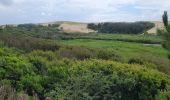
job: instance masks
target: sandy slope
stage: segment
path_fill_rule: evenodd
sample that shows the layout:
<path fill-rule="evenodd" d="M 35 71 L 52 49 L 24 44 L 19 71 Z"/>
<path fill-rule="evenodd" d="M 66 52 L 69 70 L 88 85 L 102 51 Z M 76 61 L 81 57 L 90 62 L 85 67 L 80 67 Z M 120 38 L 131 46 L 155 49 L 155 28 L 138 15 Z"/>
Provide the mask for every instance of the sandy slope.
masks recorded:
<path fill-rule="evenodd" d="M 163 22 L 157 21 L 152 22 L 155 24 L 155 25 L 156 26 L 151 29 L 147 31 L 148 33 L 152 34 L 156 34 L 158 28 L 159 29 L 164 29 L 164 25 Z"/>
<path fill-rule="evenodd" d="M 60 21 L 56 22 L 45 23 L 41 23 L 41 25 L 46 26 L 48 26 L 50 24 L 59 24 L 59 26 L 60 24 L 59 29 L 65 32 L 72 33 L 76 32 L 77 33 L 86 33 L 95 32 L 92 30 L 87 28 L 87 23 L 76 22 L 64 21 Z"/>
<path fill-rule="evenodd" d="M 59 29 L 64 31 L 65 32 L 74 32 L 83 33 L 87 33 L 94 32 L 94 31 L 87 28 L 87 24 L 86 23 L 82 23 L 70 22 L 64 22 L 60 24 Z"/>

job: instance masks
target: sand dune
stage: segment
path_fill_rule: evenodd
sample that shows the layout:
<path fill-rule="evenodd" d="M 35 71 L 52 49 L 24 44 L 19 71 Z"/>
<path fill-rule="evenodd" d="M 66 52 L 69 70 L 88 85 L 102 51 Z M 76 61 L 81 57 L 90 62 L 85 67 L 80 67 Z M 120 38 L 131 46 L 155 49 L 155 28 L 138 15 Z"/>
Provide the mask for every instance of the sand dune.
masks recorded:
<path fill-rule="evenodd" d="M 157 29 L 164 29 L 164 25 L 163 22 L 157 21 L 152 22 L 155 24 L 155 25 L 156 26 L 151 29 L 147 31 L 148 33 L 152 34 L 156 34 L 157 33 Z"/>
<path fill-rule="evenodd" d="M 65 23 L 61 23 L 59 27 L 59 29 L 65 32 L 75 32 L 82 33 L 86 33 L 95 32 L 92 30 L 87 28 L 87 24 L 86 23 L 82 23 L 70 22 L 63 22 Z"/>

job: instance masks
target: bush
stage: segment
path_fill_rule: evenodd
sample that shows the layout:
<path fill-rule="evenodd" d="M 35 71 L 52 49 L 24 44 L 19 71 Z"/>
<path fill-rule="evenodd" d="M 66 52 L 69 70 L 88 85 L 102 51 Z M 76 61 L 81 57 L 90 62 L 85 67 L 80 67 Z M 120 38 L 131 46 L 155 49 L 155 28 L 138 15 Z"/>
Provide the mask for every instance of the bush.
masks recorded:
<path fill-rule="evenodd" d="M 141 59 L 137 58 L 133 58 L 129 60 L 128 63 L 131 64 L 140 64 L 140 65 L 144 64 L 144 61 Z"/>
<path fill-rule="evenodd" d="M 43 50 L 45 51 L 49 50 L 53 51 L 58 50 L 61 46 L 56 43 L 55 42 L 43 39 L 41 39 L 30 37 L 15 36 L 13 35 L 6 35 L 2 34 L 4 35 L 1 34 L 0 39 L 3 43 L 4 41 L 4 44 L 10 47 L 13 47 L 24 50 L 25 51 L 39 50 Z"/>
<path fill-rule="evenodd" d="M 97 59 L 109 60 L 120 61 L 118 62 L 123 62 L 123 59 L 119 54 L 112 50 L 106 50 L 108 49 L 104 50 L 101 49 L 97 51 Z"/>
<path fill-rule="evenodd" d="M 60 56 L 73 59 L 77 59 L 82 60 L 92 58 L 96 57 L 95 56 L 95 50 L 94 53 L 92 49 L 90 49 L 83 47 L 64 47 L 66 48 L 61 48 L 59 51 Z"/>
<path fill-rule="evenodd" d="M 170 84 L 169 76 L 158 71 L 150 68 L 144 67 L 144 65 L 127 64 L 110 61 L 102 60 L 94 60 L 90 59 L 81 61 L 77 60 L 66 59 L 59 57 L 57 53 L 50 51 L 33 51 L 27 54 L 22 54 L 12 49 L 6 48 L 1 48 L 0 51 L 1 58 L 0 61 L 2 67 L 0 67 L 0 80 L 1 78 L 0 84 L 2 85 L 6 84 L 10 85 L 15 88 L 17 93 L 23 91 L 29 95 L 27 96 L 34 96 L 36 93 L 40 99 L 44 99 L 48 97 L 52 99 L 93 99 L 97 100 L 106 99 L 118 99 L 125 100 L 123 99 L 134 100 L 144 100 L 148 99 L 152 100 L 159 99 L 158 97 L 163 98 L 168 97 L 169 88 Z M 73 48 L 70 48 L 70 50 L 74 51 L 77 57 L 81 60 L 84 56 L 84 54 L 77 54 L 77 51 L 80 51 L 82 48 L 77 49 L 77 47 Z M 88 51 L 92 50 L 87 48 L 82 50 L 83 52 L 87 50 Z M 110 57 L 109 55 L 105 58 Z"/>
<path fill-rule="evenodd" d="M 129 100 L 148 100 L 146 99 L 155 100 L 162 92 L 160 91 L 160 87 L 162 83 L 162 81 L 166 80 L 165 85 L 169 84 L 169 76 L 164 75 L 166 74 L 161 74 L 157 71 L 150 69 L 149 70 L 138 65 L 134 65 L 122 64 L 109 61 L 95 60 L 89 60 L 85 61 L 77 62 L 73 64 L 74 68 L 75 69 L 70 69 L 71 74 L 68 80 L 65 84 L 58 84 L 52 91 L 47 94 L 49 96 L 53 98 L 51 99 L 69 99 L 73 100 L 78 99 L 92 99 L 99 100 L 104 99 Z M 162 90 L 165 91 L 167 87 Z"/>
<path fill-rule="evenodd" d="M 129 59 L 128 63 L 131 64 L 136 64 L 145 65 L 147 67 L 156 69 L 160 71 L 169 75 L 170 75 L 170 70 L 169 72 L 170 68 L 169 65 L 169 61 L 170 60 L 159 57 L 156 57 L 148 54 L 146 55 L 138 55 L 138 57 L 136 57 Z"/>
<path fill-rule="evenodd" d="M 0 78 L 1 82 L 0 80 L 0 85 L 9 85 L 15 88 L 17 88 L 17 92 L 18 90 L 22 90 L 22 86 L 20 82 L 22 77 L 27 75 L 31 75 L 32 73 L 32 65 L 26 60 L 28 59 L 26 59 L 20 55 L 19 55 L 18 51 L 17 53 L 15 53 L 16 51 L 9 49 L 5 48 L 1 48 L 0 51 L 1 56 L 0 57 Z"/>
<path fill-rule="evenodd" d="M 105 50 L 101 49 L 92 49 L 85 47 L 79 47 L 73 46 L 75 47 L 68 47 L 62 48 L 59 50 L 59 54 L 61 57 L 65 57 L 70 59 L 74 59 L 83 60 L 93 58 L 107 60 L 112 60 L 116 61 L 123 62 L 124 60 L 119 54 L 112 50 L 109 50 L 105 49 L 107 50 L 103 49 Z"/>

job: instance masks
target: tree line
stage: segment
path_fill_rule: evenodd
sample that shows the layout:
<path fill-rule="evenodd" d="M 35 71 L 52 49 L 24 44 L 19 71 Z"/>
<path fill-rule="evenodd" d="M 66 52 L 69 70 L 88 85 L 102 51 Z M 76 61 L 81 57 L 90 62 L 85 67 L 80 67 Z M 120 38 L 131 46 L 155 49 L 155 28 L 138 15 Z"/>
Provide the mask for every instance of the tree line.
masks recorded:
<path fill-rule="evenodd" d="M 142 33 L 150 29 L 155 26 L 155 24 L 150 22 L 118 22 L 114 23 L 110 22 L 106 22 L 102 23 L 96 23 L 98 24 L 93 23 L 89 23 L 88 26 L 89 29 L 92 29 L 100 33 L 122 33 L 133 34 L 137 34 Z"/>

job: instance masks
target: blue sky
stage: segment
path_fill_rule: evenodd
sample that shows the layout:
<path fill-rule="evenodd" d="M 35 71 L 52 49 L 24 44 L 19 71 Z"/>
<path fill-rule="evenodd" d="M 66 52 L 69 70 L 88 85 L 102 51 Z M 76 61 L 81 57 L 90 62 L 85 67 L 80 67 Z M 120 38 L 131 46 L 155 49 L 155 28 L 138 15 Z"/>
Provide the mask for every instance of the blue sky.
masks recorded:
<path fill-rule="evenodd" d="M 0 0 L 0 24 L 8 24 L 29 23 L 49 22 L 54 21 L 67 21 L 88 22 L 96 22 L 111 21 L 115 22 L 122 21 L 160 21 L 163 11 L 166 10 L 170 11 L 170 0 Z"/>

